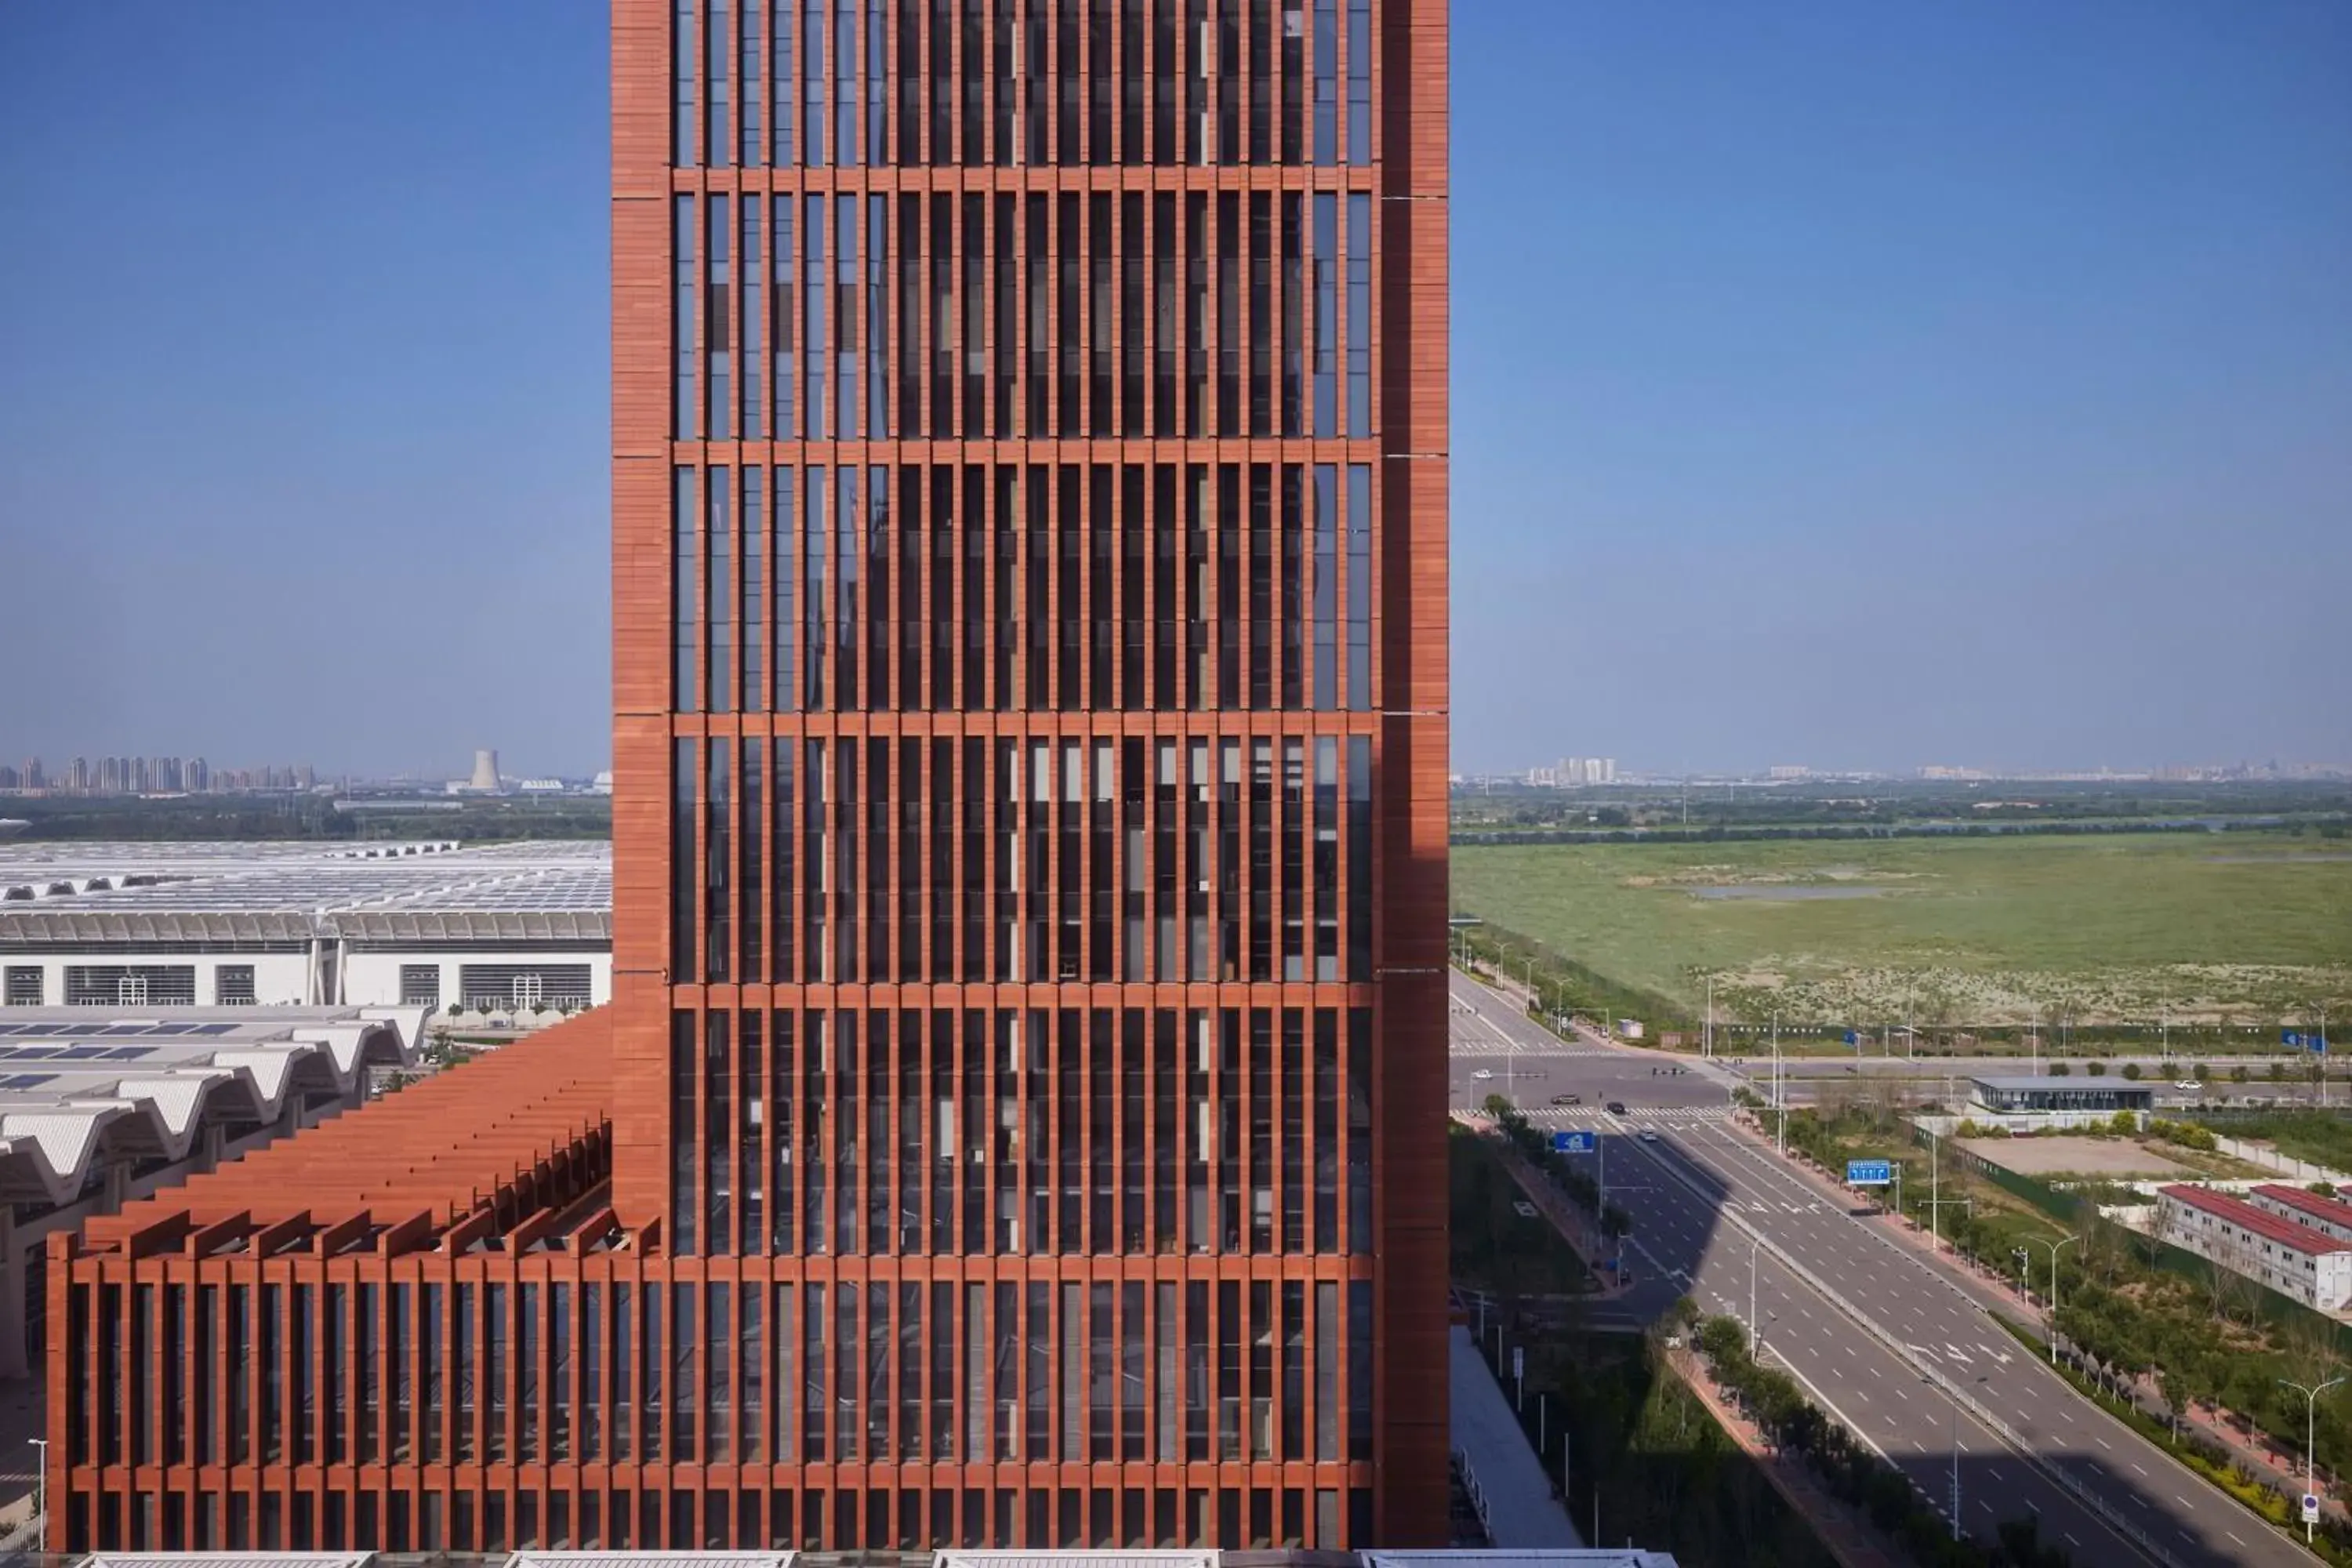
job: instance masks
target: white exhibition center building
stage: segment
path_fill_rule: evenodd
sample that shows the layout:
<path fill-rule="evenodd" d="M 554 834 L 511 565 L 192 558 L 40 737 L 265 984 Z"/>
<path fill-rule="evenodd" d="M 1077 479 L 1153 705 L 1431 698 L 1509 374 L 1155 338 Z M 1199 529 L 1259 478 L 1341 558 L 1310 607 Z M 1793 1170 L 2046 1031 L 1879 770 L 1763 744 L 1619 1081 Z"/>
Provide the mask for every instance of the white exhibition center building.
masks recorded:
<path fill-rule="evenodd" d="M 611 849 L 605 842 L 532 841 L 471 847 L 450 843 L 95 843 L 0 841 L 0 1005 L 144 1007 L 278 1005 L 421 1007 L 488 1016 L 550 1015 L 601 1004 L 611 998 Z"/>

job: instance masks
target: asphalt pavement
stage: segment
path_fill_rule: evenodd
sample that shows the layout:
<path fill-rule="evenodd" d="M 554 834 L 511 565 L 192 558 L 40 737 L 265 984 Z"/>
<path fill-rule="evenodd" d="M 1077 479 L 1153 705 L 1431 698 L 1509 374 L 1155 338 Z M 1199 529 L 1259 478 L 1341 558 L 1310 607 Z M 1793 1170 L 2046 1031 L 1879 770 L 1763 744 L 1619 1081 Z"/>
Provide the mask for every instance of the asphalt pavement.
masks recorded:
<path fill-rule="evenodd" d="M 1598 1130 L 1610 1200 L 1631 1215 L 1634 1288 L 1619 1304 L 1654 1316 L 1688 1292 L 1710 1313 L 1760 1319 L 1765 1358 L 1790 1370 L 1813 1398 L 1910 1478 L 1948 1519 L 1956 1465 L 1964 1527 L 1990 1540 L 2002 1520 L 2028 1514 L 2081 1565 L 2146 1560 L 2084 1503 L 1953 1404 L 1910 1363 L 1779 1263 L 1776 1247 L 2023 1438 L 2036 1454 L 2147 1535 L 2168 1561 L 2188 1565 L 2309 1563 L 2305 1552 L 2082 1396 L 1992 1320 L 1962 1278 L 1891 1236 L 1729 1122 L 1730 1074 L 1660 1054 L 1590 1041 L 1576 1054 L 1536 1050 L 1546 1035 L 1501 994 L 1455 974 L 1452 1103 L 1471 1110 L 1507 1086 L 1540 1124 Z M 1551 1098 L 1573 1093 L 1585 1104 L 1553 1108 Z"/>

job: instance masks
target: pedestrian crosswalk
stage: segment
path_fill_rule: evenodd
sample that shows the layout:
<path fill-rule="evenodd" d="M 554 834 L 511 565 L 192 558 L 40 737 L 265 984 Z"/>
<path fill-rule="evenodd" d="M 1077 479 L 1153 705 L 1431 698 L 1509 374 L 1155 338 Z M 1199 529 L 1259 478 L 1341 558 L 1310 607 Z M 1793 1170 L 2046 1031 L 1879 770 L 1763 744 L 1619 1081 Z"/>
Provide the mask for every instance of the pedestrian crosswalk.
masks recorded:
<path fill-rule="evenodd" d="M 1727 1121 L 1734 1112 L 1728 1107 L 1629 1107 L 1616 1121 L 1673 1129 Z M 1545 1127 L 1590 1127 L 1608 1115 L 1600 1106 L 1588 1105 L 1573 1107 L 1537 1106 L 1524 1109 L 1521 1113 L 1528 1124 Z M 1465 1110 L 1455 1114 L 1472 1121 L 1487 1121 L 1494 1119 L 1484 1110 Z"/>
<path fill-rule="evenodd" d="M 1676 1123 L 1721 1122 L 1729 1120 L 1734 1113 L 1731 1108 L 1725 1106 L 1706 1106 L 1703 1107 L 1630 1107 L 1623 1118 L 1631 1121 Z"/>
<path fill-rule="evenodd" d="M 1450 1055 L 1462 1058 L 1541 1058 L 1603 1057 L 1615 1055 L 1610 1048 L 1578 1041 L 1562 1040 L 1556 1037 L 1541 1041 L 1522 1041 L 1513 1037 L 1486 1035 L 1470 1035 L 1456 1026 L 1450 1037 Z"/>

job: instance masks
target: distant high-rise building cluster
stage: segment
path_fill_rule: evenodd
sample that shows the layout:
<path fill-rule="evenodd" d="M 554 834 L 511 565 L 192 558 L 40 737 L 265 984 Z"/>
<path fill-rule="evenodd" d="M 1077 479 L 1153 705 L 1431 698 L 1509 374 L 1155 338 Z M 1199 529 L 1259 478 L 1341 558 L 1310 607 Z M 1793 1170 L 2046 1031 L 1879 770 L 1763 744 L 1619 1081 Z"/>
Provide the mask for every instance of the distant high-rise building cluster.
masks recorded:
<path fill-rule="evenodd" d="M 310 791 L 316 783 L 314 769 L 309 763 L 247 769 L 213 769 L 203 757 L 102 757 L 93 760 L 77 755 L 59 771 L 51 772 L 40 757 L 30 758 L 20 765 L 0 763 L 0 793 L 75 795 L 114 795 L 241 793 L 262 791 Z"/>
<path fill-rule="evenodd" d="M 1538 767 L 1530 770 L 1527 783 L 1533 786 L 1567 787 L 1613 784 L 1617 782 L 1617 760 L 1610 757 L 1563 757 L 1553 767 Z"/>

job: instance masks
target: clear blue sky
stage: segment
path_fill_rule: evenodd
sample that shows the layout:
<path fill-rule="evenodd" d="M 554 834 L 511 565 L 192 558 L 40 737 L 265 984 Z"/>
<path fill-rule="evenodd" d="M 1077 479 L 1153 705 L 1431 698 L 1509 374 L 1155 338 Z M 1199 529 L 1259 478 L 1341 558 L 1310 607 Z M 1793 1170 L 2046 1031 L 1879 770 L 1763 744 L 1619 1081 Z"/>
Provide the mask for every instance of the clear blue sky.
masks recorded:
<path fill-rule="evenodd" d="M 2340 619 L 2352 550 L 2352 6 L 2335 0 L 2006 0 L 1961 5 L 1456 0 L 1455 569 L 1457 765 L 1476 770 L 1593 751 L 1638 765 L 2136 763 L 2352 756 L 2352 668 Z M 307 757 L 327 767 L 457 769 L 481 743 L 535 771 L 602 766 L 606 695 L 605 42 L 595 0 L 424 0 L 395 6 L 26 1 L 0 16 L 0 585 L 9 631 L 0 752 L 204 752 L 220 763 Z"/>

